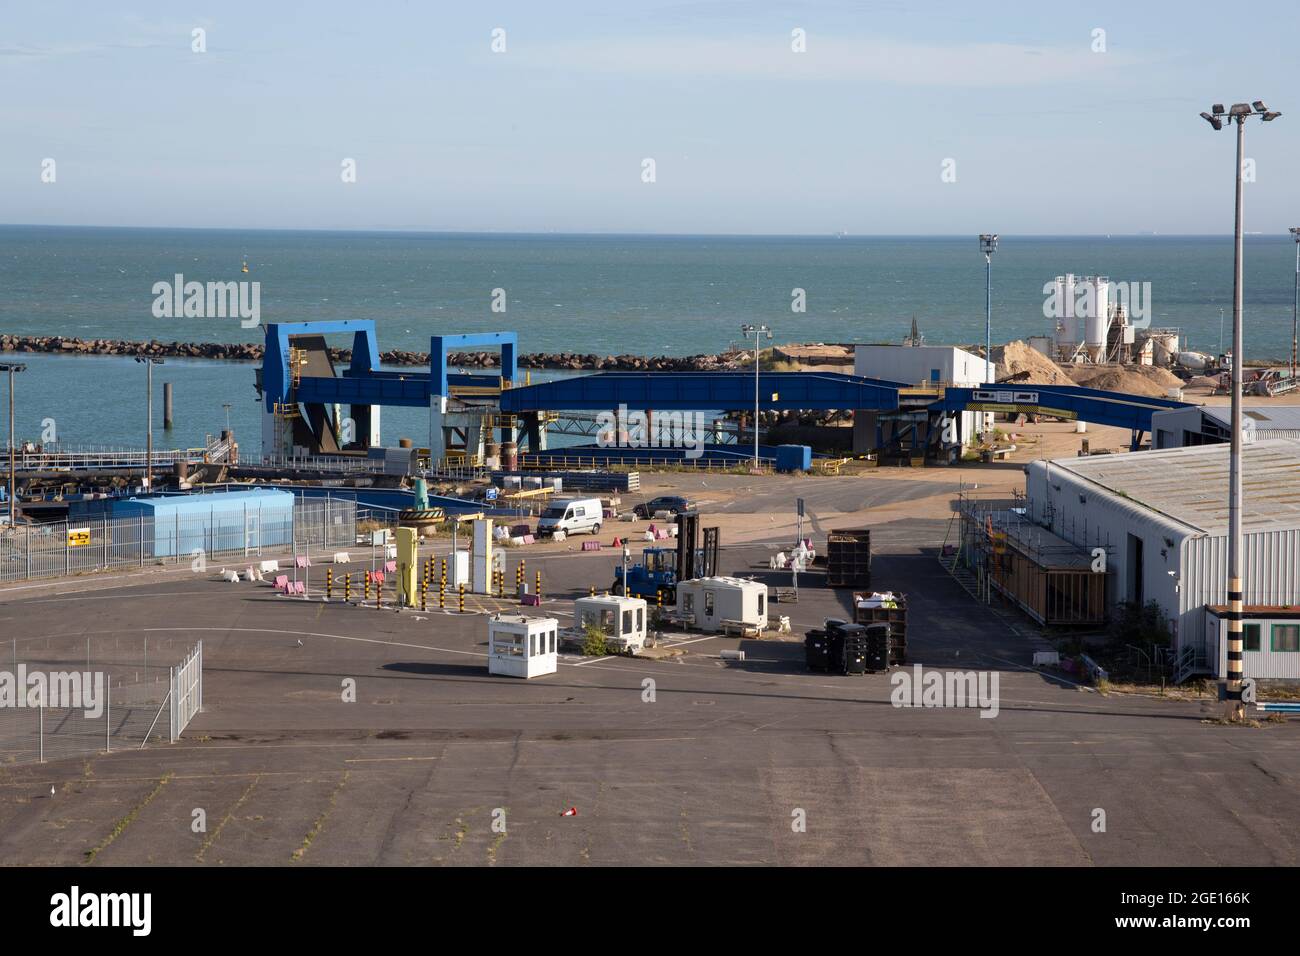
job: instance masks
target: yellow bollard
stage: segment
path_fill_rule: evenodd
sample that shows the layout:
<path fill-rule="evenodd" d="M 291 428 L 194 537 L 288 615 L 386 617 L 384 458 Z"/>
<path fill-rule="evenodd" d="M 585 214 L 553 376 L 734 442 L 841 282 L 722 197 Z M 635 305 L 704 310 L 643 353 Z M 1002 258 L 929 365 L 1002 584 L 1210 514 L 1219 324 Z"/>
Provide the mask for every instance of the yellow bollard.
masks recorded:
<path fill-rule="evenodd" d="M 541 577 L 540 569 L 535 572 L 535 592 L 538 600 L 540 603 L 542 594 Z"/>
<path fill-rule="evenodd" d="M 660 587 L 657 591 L 657 608 L 662 610 L 663 606 L 663 591 Z"/>
<path fill-rule="evenodd" d="M 445 588 L 440 588 L 438 598 L 438 605 L 440 610 L 445 610 Z"/>
<path fill-rule="evenodd" d="M 344 581 L 345 591 L 345 603 L 351 603 L 351 574 L 346 572 Z"/>
<path fill-rule="evenodd" d="M 421 583 L 420 592 L 420 607 L 422 611 L 427 610 L 427 594 L 428 584 L 427 580 Z"/>
<path fill-rule="evenodd" d="M 367 571 L 365 573 L 364 591 L 363 600 L 367 603 L 370 599 L 370 595 L 372 579 L 371 572 Z"/>
<path fill-rule="evenodd" d="M 332 568 L 327 568 L 326 575 L 326 600 L 332 600 Z"/>
<path fill-rule="evenodd" d="M 458 592 L 459 604 L 458 609 L 460 613 L 464 613 L 465 609 L 464 604 L 465 592 L 463 582 L 458 585 Z"/>

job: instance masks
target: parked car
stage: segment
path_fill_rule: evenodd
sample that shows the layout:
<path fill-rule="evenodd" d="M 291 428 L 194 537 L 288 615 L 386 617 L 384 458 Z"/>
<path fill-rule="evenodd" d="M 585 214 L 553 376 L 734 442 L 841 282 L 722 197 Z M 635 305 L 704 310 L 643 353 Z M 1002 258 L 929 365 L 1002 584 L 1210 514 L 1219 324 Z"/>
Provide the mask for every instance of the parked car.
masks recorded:
<path fill-rule="evenodd" d="M 681 512 L 692 510 L 693 506 L 689 500 L 681 496 L 660 496 L 645 502 L 640 503 L 633 507 L 633 512 L 638 518 L 645 519 L 652 518 L 658 511 L 668 511 L 674 516 Z"/>

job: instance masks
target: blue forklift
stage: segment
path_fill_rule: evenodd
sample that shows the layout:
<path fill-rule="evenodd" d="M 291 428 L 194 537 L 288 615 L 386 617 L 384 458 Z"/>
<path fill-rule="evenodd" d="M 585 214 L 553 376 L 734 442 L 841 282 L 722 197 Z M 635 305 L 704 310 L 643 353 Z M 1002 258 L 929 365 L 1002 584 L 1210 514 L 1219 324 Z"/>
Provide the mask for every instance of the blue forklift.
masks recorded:
<path fill-rule="evenodd" d="M 623 582 L 624 570 L 621 563 L 615 566 L 615 578 L 610 590 L 614 594 L 645 598 L 654 603 L 661 592 L 665 604 L 676 604 L 676 587 L 679 582 L 701 577 L 714 576 L 717 572 L 719 529 L 714 527 L 704 529 L 704 547 L 699 547 L 699 513 L 693 510 L 679 513 L 676 517 L 678 532 L 676 547 L 648 547 L 643 550 L 640 562 L 629 566 L 627 573 L 627 582 Z"/>

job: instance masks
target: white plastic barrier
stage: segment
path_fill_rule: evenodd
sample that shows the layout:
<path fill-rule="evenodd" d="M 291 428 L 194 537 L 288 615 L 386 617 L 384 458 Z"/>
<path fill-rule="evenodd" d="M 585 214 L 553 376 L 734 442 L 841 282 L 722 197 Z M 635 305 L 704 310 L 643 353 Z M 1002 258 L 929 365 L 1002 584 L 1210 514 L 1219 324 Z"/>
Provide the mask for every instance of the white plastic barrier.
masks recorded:
<path fill-rule="evenodd" d="M 264 573 L 276 572 L 279 571 L 279 564 L 277 560 L 262 560 L 259 565 L 259 570 Z"/>
<path fill-rule="evenodd" d="M 332 561 L 335 564 L 346 564 L 351 562 L 350 553 L 343 551 L 345 552 L 337 552 L 333 554 Z"/>
<path fill-rule="evenodd" d="M 238 583 L 239 579 L 239 575 L 237 571 L 231 570 L 223 571 L 223 579 L 232 583 Z"/>
<path fill-rule="evenodd" d="M 1059 664 L 1059 653 L 1056 651 L 1035 651 L 1033 655 L 1033 666 L 1053 666 Z"/>

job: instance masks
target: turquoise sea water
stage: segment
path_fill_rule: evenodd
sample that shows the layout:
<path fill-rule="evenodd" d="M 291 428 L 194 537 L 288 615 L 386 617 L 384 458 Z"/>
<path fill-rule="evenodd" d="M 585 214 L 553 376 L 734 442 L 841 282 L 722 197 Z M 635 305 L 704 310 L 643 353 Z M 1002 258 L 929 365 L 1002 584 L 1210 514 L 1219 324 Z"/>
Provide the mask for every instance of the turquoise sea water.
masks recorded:
<path fill-rule="evenodd" d="M 261 340 L 261 329 L 243 329 L 237 319 L 154 318 L 152 285 L 181 273 L 187 281 L 260 281 L 262 322 L 349 318 L 377 319 L 381 348 L 428 349 L 430 334 L 509 329 L 519 331 L 522 351 L 666 354 L 713 353 L 741 340 L 739 324 L 758 321 L 773 327 L 776 341 L 900 341 L 915 316 L 928 342 L 960 344 L 983 340 L 985 263 L 972 237 L 680 237 L 284 232 L 2 226 L 0 230 L 0 330 L 17 334 L 223 342 Z M 1151 282 L 1151 325 L 1181 328 L 1193 349 L 1219 350 L 1220 309 L 1231 310 L 1232 246 L 1230 237 L 1012 237 L 1003 237 L 993 263 L 994 341 L 1047 333 L 1042 285 L 1061 273 L 1109 275 L 1113 281 Z M 42 418 L 55 418 L 63 441 L 138 444 L 143 428 L 143 370 L 129 359 L 28 356 L 29 371 L 21 375 L 18 435 L 39 438 Z M 226 401 L 241 439 L 254 444 L 259 433 L 250 365 L 171 361 L 156 372 L 157 424 L 161 423 L 161 381 L 176 382 L 178 422 L 174 434 L 157 436 L 165 444 L 191 444 L 224 426 Z M 1289 236 L 1246 238 L 1246 355 L 1281 357 L 1290 352 L 1295 249 Z M 424 414 L 391 409 L 385 421 L 385 439 L 428 432 Z M 791 292 L 806 290 L 807 312 L 791 312 Z M 493 289 L 505 289 L 506 313 L 492 312 Z"/>

